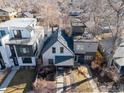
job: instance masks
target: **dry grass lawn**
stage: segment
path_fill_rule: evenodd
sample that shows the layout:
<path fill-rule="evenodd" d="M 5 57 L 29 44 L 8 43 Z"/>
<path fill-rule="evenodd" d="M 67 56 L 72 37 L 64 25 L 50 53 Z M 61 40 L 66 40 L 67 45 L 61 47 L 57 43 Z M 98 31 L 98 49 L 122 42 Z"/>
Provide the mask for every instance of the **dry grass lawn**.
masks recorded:
<path fill-rule="evenodd" d="M 81 66 L 79 67 L 78 68 L 78 69 L 73 70 L 71 73 L 66 75 L 65 78 L 65 82 L 67 86 L 68 86 L 70 87 L 66 87 L 66 92 L 69 93 L 73 92 L 76 93 L 81 93 L 79 92 L 83 93 L 82 92 L 84 93 L 89 92 L 93 92 L 93 90 L 90 84 L 88 79 L 87 78 L 88 70 L 85 66 Z"/>
<path fill-rule="evenodd" d="M 77 82 L 78 83 L 76 87 L 75 88 L 76 92 L 92 92 L 93 91 L 88 79 L 87 80 L 87 75 L 88 71 L 86 67 L 82 66 L 78 68 L 79 69 L 73 72 L 74 73 L 74 77 L 75 83 Z"/>
<path fill-rule="evenodd" d="M 7 93 L 25 93 L 29 90 L 32 85 L 32 80 L 35 74 L 35 71 L 32 69 L 28 69 L 24 70 L 26 69 L 22 69 L 18 71 L 10 83 L 6 91 L 4 92 Z"/>
<path fill-rule="evenodd" d="M 8 75 L 8 71 L 2 71 L 4 72 L 0 72 L 0 85 L 1 85 L 7 76 Z"/>

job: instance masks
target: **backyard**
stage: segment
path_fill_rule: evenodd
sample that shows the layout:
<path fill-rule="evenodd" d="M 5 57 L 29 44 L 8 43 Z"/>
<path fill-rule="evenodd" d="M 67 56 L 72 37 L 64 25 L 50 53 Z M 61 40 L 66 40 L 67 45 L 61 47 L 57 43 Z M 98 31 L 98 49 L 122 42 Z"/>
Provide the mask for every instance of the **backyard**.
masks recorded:
<path fill-rule="evenodd" d="M 46 66 L 42 67 L 39 67 L 39 71 L 38 71 L 36 79 L 33 85 L 33 89 L 35 93 L 55 93 L 56 91 L 56 82 L 55 77 L 56 73 L 55 69 L 56 70 L 54 66 Z"/>
<path fill-rule="evenodd" d="M 82 66 L 78 67 L 78 69 L 75 69 L 70 72 L 71 73 L 66 73 L 64 79 L 65 77 L 65 85 L 66 83 L 65 91 L 68 92 L 92 92 L 93 90 L 89 82 L 88 76 L 86 75 L 88 75 L 88 71 L 86 67 L 85 66 Z"/>
<path fill-rule="evenodd" d="M 64 92 L 70 93 L 73 92 L 91 92 L 93 91 L 92 86 L 91 86 L 89 81 L 90 81 L 89 77 L 88 75 L 89 75 L 87 67 L 83 66 L 79 66 L 78 68 L 74 69 L 68 68 L 64 68 L 64 72 L 61 75 L 61 76 L 64 75 L 63 77 L 64 81 L 63 83 L 64 85 Z M 55 93 L 57 90 L 56 86 L 57 82 L 56 75 L 55 67 L 42 67 L 38 72 L 38 74 L 36 80 L 33 85 L 34 85 L 34 92 L 39 93 Z M 60 79 L 59 83 L 60 85 L 60 81 L 61 81 Z"/>
<path fill-rule="evenodd" d="M 16 74 L 10 83 L 5 92 L 6 93 L 27 93 L 27 91 L 29 91 L 32 87 L 32 83 L 33 79 L 35 76 L 35 70 L 33 69 L 20 69 Z"/>

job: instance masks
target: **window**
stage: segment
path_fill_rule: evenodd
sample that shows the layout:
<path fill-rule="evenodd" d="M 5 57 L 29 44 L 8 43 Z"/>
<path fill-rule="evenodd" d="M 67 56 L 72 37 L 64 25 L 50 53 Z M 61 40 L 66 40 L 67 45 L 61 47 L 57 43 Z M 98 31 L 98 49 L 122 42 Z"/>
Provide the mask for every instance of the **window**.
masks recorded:
<path fill-rule="evenodd" d="M 75 56 L 75 59 L 74 59 L 76 63 L 78 60 L 78 56 Z"/>
<path fill-rule="evenodd" d="M 84 49 L 84 46 L 79 44 L 76 45 L 76 50 L 81 51 L 85 50 Z"/>
<path fill-rule="evenodd" d="M 3 15 L 6 15 L 5 11 L 4 13 L 3 11 Z"/>
<path fill-rule="evenodd" d="M 29 48 L 23 48 L 19 51 L 21 51 L 21 53 L 27 54 L 25 53 L 30 53 L 30 52 Z"/>
<path fill-rule="evenodd" d="M 27 53 L 26 48 L 24 48 L 22 49 L 23 53 Z"/>
<path fill-rule="evenodd" d="M 47 34 L 45 34 L 45 37 L 47 37 Z"/>
<path fill-rule="evenodd" d="M 15 38 L 22 38 L 21 34 L 21 30 L 15 30 L 13 31 Z"/>
<path fill-rule="evenodd" d="M 49 64 L 52 65 L 53 65 L 53 59 L 48 59 Z"/>
<path fill-rule="evenodd" d="M 60 47 L 60 53 L 64 53 L 64 48 L 62 47 Z"/>
<path fill-rule="evenodd" d="M 32 62 L 31 58 L 22 58 L 23 63 L 32 63 Z"/>
<path fill-rule="evenodd" d="M 56 53 L 56 48 L 54 47 L 52 47 L 52 53 Z"/>
<path fill-rule="evenodd" d="M 92 60 L 94 58 L 91 56 L 85 56 L 84 59 L 87 60 Z"/>

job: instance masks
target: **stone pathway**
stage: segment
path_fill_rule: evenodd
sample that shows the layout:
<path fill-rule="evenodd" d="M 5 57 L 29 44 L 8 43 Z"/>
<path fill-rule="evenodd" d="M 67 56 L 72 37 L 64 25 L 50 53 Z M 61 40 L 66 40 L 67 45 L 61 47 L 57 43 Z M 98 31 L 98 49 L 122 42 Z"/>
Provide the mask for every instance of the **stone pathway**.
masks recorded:
<path fill-rule="evenodd" d="M 64 89 L 64 74 L 62 73 L 57 72 L 56 83 L 57 88 L 57 92 L 55 93 L 63 93 Z"/>
<path fill-rule="evenodd" d="M 4 81 L 0 87 L 0 93 L 4 93 L 4 92 L 12 79 L 16 73 L 18 71 L 19 67 L 14 67 L 16 68 L 12 68 L 12 70 Z"/>

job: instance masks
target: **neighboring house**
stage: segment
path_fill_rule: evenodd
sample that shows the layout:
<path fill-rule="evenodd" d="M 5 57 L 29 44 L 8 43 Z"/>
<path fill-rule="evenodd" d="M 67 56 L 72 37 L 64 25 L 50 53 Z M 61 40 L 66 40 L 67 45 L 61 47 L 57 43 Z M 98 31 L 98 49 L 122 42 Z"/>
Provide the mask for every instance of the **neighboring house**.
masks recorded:
<path fill-rule="evenodd" d="M 90 35 L 92 34 L 86 33 L 88 34 L 84 33 L 83 36 L 80 36 L 74 37 L 74 46 L 75 60 L 76 61 L 80 63 L 85 63 L 83 62 L 91 61 L 96 55 L 96 54 L 98 47 L 98 41 L 94 38 Z"/>
<path fill-rule="evenodd" d="M 34 15 L 32 13 L 28 12 L 24 12 L 22 15 L 23 17 L 28 18 L 34 18 Z"/>
<path fill-rule="evenodd" d="M 68 35 L 62 30 L 58 29 L 58 30 L 53 32 L 49 38 L 47 39 L 45 43 L 42 51 L 43 65 L 48 65 L 63 66 L 73 66 L 74 64 L 74 59 L 73 46 L 73 42 L 72 37 L 68 37 Z"/>
<path fill-rule="evenodd" d="M 72 18 L 71 20 L 72 34 L 74 36 L 78 36 L 83 34 L 86 28 L 86 25 L 82 23 L 80 19 L 76 18 Z"/>
<path fill-rule="evenodd" d="M 124 43 L 122 47 L 122 43 L 121 46 L 117 48 L 113 56 L 113 60 L 111 65 L 114 65 L 116 69 L 120 75 L 124 75 L 124 54 L 123 56 L 124 52 Z"/>
<path fill-rule="evenodd" d="M 37 59 L 40 53 L 41 49 L 43 45 L 44 39 L 43 41 L 44 36 L 44 32 L 43 28 L 36 25 L 37 23 L 36 19 L 32 18 L 15 18 L 15 19 L 4 22 L 0 24 L 0 32 L 6 33 L 8 34 L 4 36 L 8 37 L 3 41 L 3 45 L 0 47 L 3 47 L 5 49 L 4 52 L 5 55 L 3 55 L 2 50 L 0 51 L 2 55 L 2 57 L 7 56 L 7 58 L 3 58 L 3 60 L 7 60 L 3 62 L 7 68 L 8 66 L 4 63 L 8 63 L 10 67 L 11 66 L 35 66 L 36 64 Z M 3 36 L 2 40 L 4 38 Z"/>
<path fill-rule="evenodd" d="M 13 8 L 9 7 L 8 8 L 4 8 L 0 9 L 0 22 L 6 21 L 14 18 L 17 16 L 17 13 Z"/>
<path fill-rule="evenodd" d="M 75 61 L 80 63 L 83 64 L 85 62 L 91 61 L 96 55 L 96 54 L 98 47 L 98 40 L 93 37 L 93 36 L 88 30 L 86 25 L 82 23 L 80 19 L 76 18 L 72 18 L 71 20 L 72 32 L 74 45 L 72 46 L 74 46 L 75 60 Z"/>

